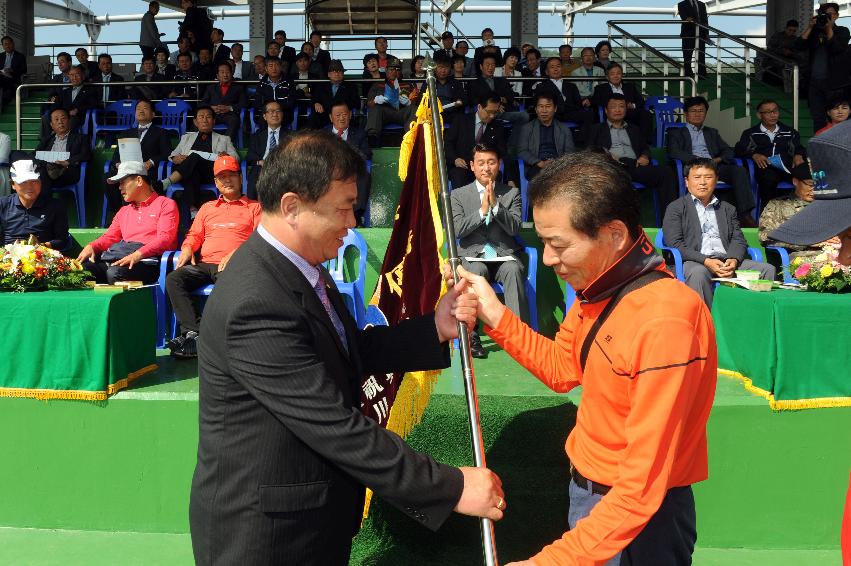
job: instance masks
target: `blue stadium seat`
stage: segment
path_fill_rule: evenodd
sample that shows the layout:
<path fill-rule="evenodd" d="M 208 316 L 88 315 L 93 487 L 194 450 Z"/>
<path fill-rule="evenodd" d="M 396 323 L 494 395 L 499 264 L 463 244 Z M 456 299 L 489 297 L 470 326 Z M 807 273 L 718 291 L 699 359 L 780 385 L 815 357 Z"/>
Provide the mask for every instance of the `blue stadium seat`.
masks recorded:
<path fill-rule="evenodd" d="M 98 132 L 119 132 L 128 129 L 137 127 L 135 112 L 137 101 L 133 99 L 123 99 L 109 104 L 104 110 L 95 110 L 92 119 L 91 129 L 92 131 L 91 139 L 92 147 L 95 147 Z M 115 120 L 115 124 L 99 123 L 99 119 L 103 121 L 110 115 L 114 115 Z"/>
<path fill-rule="evenodd" d="M 524 252 L 527 255 L 528 261 L 526 272 L 526 281 L 525 285 L 526 297 L 529 309 L 529 323 L 530 327 L 537 331 L 538 327 L 537 296 L 537 275 L 538 253 L 537 249 L 531 246 L 527 246 L 520 236 L 514 236 L 517 243 L 523 246 Z M 501 283 L 495 282 L 491 282 L 492 289 L 498 294 L 504 294 L 504 289 Z"/>
<path fill-rule="evenodd" d="M 681 253 L 675 248 L 666 245 L 664 238 L 663 230 L 660 228 L 657 233 L 654 244 L 657 249 L 662 251 L 662 255 L 669 267 L 674 263 L 674 271 L 676 278 L 681 281 L 685 282 L 683 266 L 683 259 Z M 747 250 L 749 255 L 749 259 L 753 261 L 759 262 L 763 261 L 762 253 L 758 248 L 748 247 Z"/>
<path fill-rule="evenodd" d="M 174 131 L 180 136 L 184 135 L 187 130 L 187 120 L 191 107 L 186 101 L 179 99 L 165 99 L 155 104 L 155 112 L 159 114 L 161 119 L 159 126 L 166 130 Z"/>
<path fill-rule="evenodd" d="M 74 198 L 78 222 L 78 228 L 86 228 L 86 222 L 85 189 L 87 162 L 82 162 L 80 170 L 80 178 L 75 184 L 59 187 L 52 187 L 53 192 L 70 192 Z"/>
<path fill-rule="evenodd" d="M 338 251 L 337 258 L 327 261 L 324 265 L 331 275 L 349 310 L 357 324 L 358 328 L 363 328 L 366 320 L 365 295 L 365 282 L 368 247 L 362 236 L 355 230 L 350 229 Z M 345 275 L 345 252 L 352 247 L 356 248 L 358 253 L 357 274 L 353 280 L 347 281 Z"/>
<path fill-rule="evenodd" d="M 648 96 L 645 102 L 645 109 L 652 111 L 655 117 L 656 139 L 656 147 L 665 147 L 665 136 L 667 129 L 671 128 L 684 127 L 685 123 L 680 120 L 680 114 L 684 107 L 684 103 L 677 98 L 669 97 Z"/>
<path fill-rule="evenodd" d="M 754 218 L 758 222 L 763 206 L 768 203 L 762 203 L 755 174 L 755 165 L 752 159 L 748 158 L 743 160 L 748 170 L 750 181 L 756 204 Z M 777 189 L 790 190 L 794 191 L 794 186 L 792 183 L 783 181 L 777 185 Z"/>

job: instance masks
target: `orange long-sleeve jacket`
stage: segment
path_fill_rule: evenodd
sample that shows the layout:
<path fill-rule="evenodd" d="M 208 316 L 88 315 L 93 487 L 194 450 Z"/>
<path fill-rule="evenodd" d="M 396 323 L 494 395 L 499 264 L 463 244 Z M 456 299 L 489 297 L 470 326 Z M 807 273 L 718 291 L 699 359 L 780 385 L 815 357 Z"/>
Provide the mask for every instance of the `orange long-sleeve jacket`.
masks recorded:
<path fill-rule="evenodd" d="M 626 547 L 642 530 L 660 506 L 668 489 L 700 482 L 708 476 L 706 425 L 714 397 L 717 375 L 717 355 L 713 323 L 708 308 L 693 291 L 675 279 L 660 279 L 626 295 L 600 328 L 588 356 L 584 373 L 580 363 L 580 351 L 586 335 L 609 300 L 611 291 L 637 272 L 662 268 L 652 256 L 652 248 L 644 237 L 617 263 L 585 289 L 570 308 L 553 341 L 538 334 L 507 309 L 495 329 L 486 327 L 487 333 L 529 371 L 554 391 L 566 392 L 579 385 L 584 386 L 576 423 L 566 442 L 566 452 L 573 466 L 588 480 L 612 487 L 586 518 L 531 559 L 539 566 L 591 565 L 602 564 Z"/>

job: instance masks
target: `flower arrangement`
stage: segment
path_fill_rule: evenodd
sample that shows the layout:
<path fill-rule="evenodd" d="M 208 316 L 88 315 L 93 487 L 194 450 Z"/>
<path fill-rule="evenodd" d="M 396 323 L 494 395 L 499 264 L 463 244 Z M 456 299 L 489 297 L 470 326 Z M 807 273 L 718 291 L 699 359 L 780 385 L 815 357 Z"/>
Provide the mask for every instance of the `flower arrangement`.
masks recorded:
<path fill-rule="evenodd" d="M 92 276 L 88 271 L 84 271 L 80 262 L 64 256 L 57 250 L 41 245 L 19 241 L 1 248 L 2 254 L 0 258 L 0 290 L 19 292 L 42 290 L 79 289 L 87 287 L 86 280 Z"/>
<path fill-rule="evenodd" d="M 790 270 L 794 270 L 792 275 L 810 291 L 839 293 L 851 291 L 851 266 L 844 266 L 838 263 L 838 247 L 831 245 L 825 245 L 822 252 L 810 260 L 798 257 L 791 262 Z"/>

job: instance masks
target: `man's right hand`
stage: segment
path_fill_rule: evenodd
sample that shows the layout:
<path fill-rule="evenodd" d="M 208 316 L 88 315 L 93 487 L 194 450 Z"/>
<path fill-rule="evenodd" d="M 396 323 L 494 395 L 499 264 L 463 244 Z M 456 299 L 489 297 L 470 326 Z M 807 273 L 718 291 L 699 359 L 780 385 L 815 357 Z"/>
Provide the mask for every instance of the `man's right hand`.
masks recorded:
<path fill-rule="evenodd" d="M 754 153 L 752 157 L 753 161 L 759 168 L 764 169 L 769 167 L 768 158 L 762 154 Z"/>
<path fill-rule="evenodd" d="M 505 305 L 500 301 L 490 284 L 484 277 L 473 274 L 468 271 L 460 265 L 457 270 L 458 277 L 463 279 L 468 287 L 467 291 L 473 293 L 477 296 L 478 300 L 477 314 L 479 319 L 492 328 L 495 328 L 499 323 L 506 309 Z"/>
<path fill-rule="evenodd" d="M 186 160 L 188 156 L 179 154 L 171 157 L 171 161 L 175 164 L 179 165 L 180 164 Z"/>
<path fill-rule="evenodd" d="M 81 251 L 76 260 L 82 262 L 88 259 L 94 259 L 95 252 L 92 246 L 89 244 L 84 247 Z"/>
<path fill-rule="evenodd" d="M 194 254 L 191 247 L 187 246 L 183 246 L 180 255 L 177 261 L 176 268 L 179 268 L 191 262 L 191 265 L 196 265 L 195 255 Z"/>
<path fill-rule="evenodd" d="M 464 485 L 462 494 L 454 510 L 461 514 L 479 517 L 485 517 L 495 521 L 502 519 L 506 505 L 501 480 L 496 474 L 487 468 L 471 467 L 460 467 L 464 480 Z"/>
<path fill-rule="evenodd" d="M 724 262 L 718 259 L 708 257 L 704 261 L 704 265 L 714 276 L 719 277 L 726 277 L 729 275 L 729 271 L 726 266 Z"/>
<path fill-rule="evenodd" d="M 463 169 L 467 169 L 469 168 L 467 164 L 463 159 L 459 157 L 454 160 L 454 164 L 458 167 Z"/>

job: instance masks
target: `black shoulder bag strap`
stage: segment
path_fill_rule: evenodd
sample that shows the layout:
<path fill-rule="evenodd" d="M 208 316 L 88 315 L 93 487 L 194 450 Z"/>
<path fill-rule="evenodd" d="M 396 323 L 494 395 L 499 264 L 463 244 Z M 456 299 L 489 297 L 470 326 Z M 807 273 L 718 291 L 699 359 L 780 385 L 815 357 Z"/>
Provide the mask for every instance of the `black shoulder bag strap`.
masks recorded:
<path fill-rule="evenodd" d="M 585 339 L 582 346 L 580 356 L 581 367 L 584 372 L 589 352 L 599 330 L 614 309 L 625 296 L 631 292 L 639 289 L 657 280 L 661 279 L 670 278 L 665 273 L 657 270 L 653 270 L 637 277 L 619 289 L 614 295 L 595 321 Z"/>

